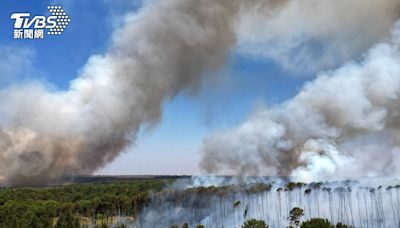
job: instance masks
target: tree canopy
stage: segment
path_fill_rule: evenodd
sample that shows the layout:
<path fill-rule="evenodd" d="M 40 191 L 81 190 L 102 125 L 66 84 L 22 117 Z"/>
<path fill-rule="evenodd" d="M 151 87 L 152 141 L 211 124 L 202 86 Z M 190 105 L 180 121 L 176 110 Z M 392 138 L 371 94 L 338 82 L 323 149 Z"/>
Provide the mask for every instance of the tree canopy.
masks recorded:
<path fill-rule="evenodd" d="M 264 222 L 266 221 L 261 220 L 251 219 L 249 220 L 248 220 L 243 224 L 242 228 L 268 228 L 268 225 Z"/>

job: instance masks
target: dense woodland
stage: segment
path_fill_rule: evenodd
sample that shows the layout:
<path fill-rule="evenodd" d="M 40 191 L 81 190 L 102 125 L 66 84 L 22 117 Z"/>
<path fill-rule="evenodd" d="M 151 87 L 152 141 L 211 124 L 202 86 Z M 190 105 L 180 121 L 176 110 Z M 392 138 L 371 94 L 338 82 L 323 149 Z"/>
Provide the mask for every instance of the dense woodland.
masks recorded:
<path fill-rule="evenodd" d="M 99 226 L 104 226 L 108 223 L 112 223 L 113 218 L 118 215 L 132 218 L 133 221 L 140 211 L 148 202 L 150 192 L 155 192 L 159 191 L 168 183 L 173 180 L 140 180 L 136 181 L 125 181 L 109 183 L 78 184 L 40 188 L 4 188 L 0 189 L 0 228 L 49 227 L 78 227 L 87 224 L 96 224 Z"/>

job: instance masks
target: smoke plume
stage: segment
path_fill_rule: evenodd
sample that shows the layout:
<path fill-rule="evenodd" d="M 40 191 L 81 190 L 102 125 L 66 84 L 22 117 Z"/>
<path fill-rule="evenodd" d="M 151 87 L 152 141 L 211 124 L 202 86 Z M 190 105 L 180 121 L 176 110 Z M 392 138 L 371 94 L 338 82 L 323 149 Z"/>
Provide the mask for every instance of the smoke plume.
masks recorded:
<path fill-rule="evenodd" d="M 257 112 L 249 117 L 246 121 L 236 128 L 215 134 L 205 140 L 202 164 L 203 169 L 209 172 L 220 173 L 262 175 L 290 175 L 305 181 L 335 179 L 368 176 L 398 176 L 400 171 L 398 164 L 400 151 L 400 130 L 399 126 L 400 90 L 400 23 L 396 23 L 393 30 L 391 39 L 373 46 L 365 55 L 361 62 L 348 62 L 336 70 L 319 73 L 314 81 L 310 82 L 292 99 L 279 106 Z"/>
<path fill-rule="evenodd" d="M 247 27 L 252 15 L 262 15 L 262 20 L 280 21 L 276 24 L 262 28 L 275 39 L 284 36 L 291 37 L 289 43 L 296 41 L 296 37 L 303 35 L 302 28 L 283 23 L 282 18 L 290 17 L 294 3 L 272 0 L 167 0 L 163 1 L 149 1 L 138 14 L 127 15 L 124 26 L 114 32 L 111 46 L 105 54 L 92 56 L 67 91 L 58 91 L 45 83 L 35 82 L 10 86 L 0 91 L 0 175 L 9 185 L 25 185 L 46 183 L 62 176 L 91 173 L 111 161 L 132 142 L 141 127 L 154 125 L 160 120 L 162 102 L 181 92 L 198 88 L 205 72 L 214 70 L 223 64 L 226 56 L 239 39 L 240 44 Z M 396 78 L 390 75 L 397 73 L 394 44 L 384 44 L 372 50 L 364 65 L 373 68 L 364 70 L 365 66 L 350 65 L 334 73 L 363 71 L 367 76 L 350 76 L 343 85 L 343 93 L 333 96 L 334 91 L 325 90 L 339 84 L 341 80 L 323 76 L 306 88 L 304 92 L 283 108 L 258 114 L 233 133 L 229 133 L 209 139 L 206 144 L 206 156 L 203 163 L 205 168 L 210 171 L 218 170 L 219 162 L 230 167 L 242 156 L 240 167 L 250 170 L 249 164 L 259 164 L 272 173 L 286 174 L 298 166 L 299 146 L 314 145 L 308 140 L 313 137 L 326 139 L 326 144 L 331 145 L 329 139 L 337 141 L 348 135 L 355 135 L 371 129 L 384 131 L 385 122 L 395 126 L 396 82 Z M 336 47 L 345 47 L 339 43 L 362 33 L 368 44 L 384 37 L 389 30 L 388 26 L 397 18 L 398 1 L 364 1 L 357 4 L 350 4 L 342 0 L 332 5 L 331 1 L 315 1 L 315 7 L 323 7 L 324 11 L 308 10 L 303 13 L 311 15 L 303 24 L 306 28 L 307 40 L 319 39 L 321 34 L 325 37 L 334 36 L 339 32 L 346 32 L 344 38 L 334 40 Z M 363 27 L 369 6 L 379 18 Z M 388 69 L 380 69 L 373 59 L 379 54 L 388 62 Z M 389 88 L 381 89 L 373 87 L 370 80 L 376 80 L 381 87 L 388 84 Z M 368 70 L 381 70 L 385 77 L 376 76 Z M 282 52 L 281 47 L 267 46 L 270 51 Z M 299 1 L 303 8 L 314 7 L 303 1 Z M 222 139 L 234 139 L 225 144 L 216 144 Z M 313 25 L 318 18 L 323 18 L 320 25 Z M 297 171 L 308 172 L 309 166 Z M 310 163 L 307 155 L 302 163 Z M 327 156 L 319 152 L 313 156 Z M 345 96 L 346 92 L 354 93 L 349 97 Z M 332 79 L 331 86 L 324 83 Z M 305 17 L 294 13 L 293 17 Z M 278 24 L 284 29 L 275 29 Z M 243 39 L 247 45 L 251 40 Z M 312 20 L 313 26 L 306 27 Z M 326 11 L 333 12 L 326 16 Z M 319 89 L 324 84 L 327 88 Z M 338 18 L 348 18 L 342 21 Z"/>
<path fill-rule="evenodd" d="M 249 57 L 273 59 L 287 69 L 294 71 L 314 72 L 322 69 L 331 68 L 355 57 L 369 48 L 371 44 L 389 35 L 391 27 L 399 16 L 399 1 L 395 0 L 374 1 L 368 0 L 339 1 L 319 0 L 298 0 L 288 2 L 274 18 L 267 18 L 265 13 L 254 8 L 245 12 L 238 26 L 238 52 Z"/>

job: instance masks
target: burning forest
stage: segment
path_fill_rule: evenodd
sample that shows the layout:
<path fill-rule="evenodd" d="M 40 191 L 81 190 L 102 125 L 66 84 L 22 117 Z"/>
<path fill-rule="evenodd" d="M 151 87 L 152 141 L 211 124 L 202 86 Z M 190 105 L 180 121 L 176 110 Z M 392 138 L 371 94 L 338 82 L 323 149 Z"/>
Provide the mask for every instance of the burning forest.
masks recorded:
<path fill-rule="evenodd" d="M 213 186 L 205 187 L 194 187 L 181 190 L 170 190 L 157 193 L 151 196 L 151 202 L 149 206 L 145 207 L 138 222 L 138 227 L 172 227 L 175 223 L 179 227 L 186 223 L 191 227 L 201 224 L 207 227 L 239 227 L 250 219 L 264 220 L 271 227 L 287 227 L 291 225 L 290 214 L 294 207 L 302 210 L 301 222 L 307 221 L 314 218 L 323 218 L 328 220 L 333 224 L 347 224 L 347 227 L 398 227 L 400 223 L 399 217 L 400 201 L 400 185 L 375 186 L 371 182 L 367 185 L 351 181 L 316 183 L 289 182 L 279 181 L 279 184 L 273 181 L 268 183 L 256 183 L 245 185 L 230 185 L 217 187 Z"/>
<path fill-rule="evenodd" d="M 134 228 L 151 227 L 211 227 L 246 227 L 245 224 L 252 222 L 259 224 L 264 223 L 269 227 L 312 227 L 317 228 L 344 227 L 399 227 L 400 221 L 400 180 L 390 179 L 367 179 L 354 181 L 322 182 L 303 183 L 291 181 L 287 178 L 267 177 L 214 177 L 198 176 L 190 178 L 165 178 L 118 180 L 102 183 L 84 183 L 46 188 L 34 188 L 0 189 L 0 226 L 5 227 L 130 227 Z M 26 208 L 17 215 L 17 210 L 22 207 Z M 41 214 L 49 214 L 45 217 L 37 216 Z M 12 195 L 14 200 L 7 199 Z"/>
<path fill-rule="evenodd" d="M 210 174 L 283 175 L 294 175 L 306 181 L 336 177 L 340 178 L 349 173 L 360 176 L 368 168 L 372 177 L 397 172 L 397 109 L 399 90 L 399 26 L 396 22 L 400 4 L 397 0 L 359 2 L 337 1 L 334 5 L 329 1 L 293 1 L 189 0 L 149 1 L 138 13 L 127 13 L 123 25 L 112 33 L 110 46 L 105 54 L 91 55 L 77 77 L 70 82 L 67 90 L 56 91 L 41 81 L 31 80 L 22 83 L 9 85 L 0 89 L 0 175 L 9 186 L 41 185 L 59 180 L 63 176 L 86 175 L 94 172 L 112 161 L 134 141 L 140 129 L 156 125 L 161 117 L 163 103 L 183 92 L 196 93 L 205 80 L 210 80 L 211 75 L 224 65 L 232 49 L 242 50 L 250 42 L 266 47 L 265 54 L 285 67 L 311 64 L 308 70 L 313 72 L 327 64 L 341 65 L 334 57 L 349 61 L 353 55 L 364 53 L 360 62 L 346 62 L 336 70 L 318 71 L 317 77 L 306 84 L 297 96 L 276 107 L 256 112 L 241 125 L 230 130 L 219 131 L 205 138 L 200 166 L 203 171 Z M 325 49 L 317 59 L 306 43 L 314 39 L 321 39 Z M 287 31 L 279 29 L 286 22 L 297 23 L 308 30 L 306 34 L 294 28 Z M 300 51 L 305 59 L 286 60 L 287 53 L 297 56 L 294 50 Z M 255 26 L 266 33 L 256 39 L 250 29 Z M 347 38 L 364 34 L 360 39 L 351 40 Z M 305 44 L 296 44 L 300 36 Z M 378 158 L 371 167 L 369 162 L 374 158 Z M 311 10 L 310 4 L 321 11 Z M 373 142 L 365 146 L 364 141 Z"/>
<path fill-rule="evenodd" d="M 0 35 L 0 194 L 0 227 L 185 227 L 261 228 L 302 227 L 358 227 L 369 228 L 400 227 L 400 36 L 400 0 L 184 0 L 102 1 L 90 4 L 86 1 L 46 1 L 48 11 L 45 16 L 40 5 L 28 5 L 25 13 L 17 3 L 6 0 L 9 7 L 0 10 L 0 15 L 8 15 L 11 38 Z"/>

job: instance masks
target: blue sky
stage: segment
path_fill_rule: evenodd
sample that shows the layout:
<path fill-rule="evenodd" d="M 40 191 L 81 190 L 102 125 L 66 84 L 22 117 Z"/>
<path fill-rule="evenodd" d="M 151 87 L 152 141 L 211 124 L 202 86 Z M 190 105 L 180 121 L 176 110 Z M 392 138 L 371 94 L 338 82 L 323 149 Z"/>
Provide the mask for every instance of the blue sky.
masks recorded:
<path fill-rule="evenodd" d="M 249 58 L 239 55 L 233 50 L 224 68 L 210 76 L 216 80 L 205 81 L 202 87 L 195 95 L 182 93 L 175 98 L 164 103 L 164 113 L 161 121 L 155 128 L 140 132 L 138 140 L 119 157 L 113 162 L 97 173 L 101 174 L 188 174 L 197 172 L 197 166 L 202 139 L 209 134 L 217 130 L 235 126 L 244 119 L 258 104 L 275 105 L 293 96 L 310 77 L 309 76 L 286 71 L 273 62 L 263 59 Z M 52 85 L 58 90 L 64 90 L 68 88 L 70 80 L 75 78 L 89 57 L 94 54 L 104 53 L 107 49 L 112 31 L 122 23 L 124 14 L 140 10 L 142 3 L 138 1 L 123 0 L 75 1 L 26 1 L 4 0 L 0 12 L 0 86 L 32 79 L 44 81 Z M 47 36 L 42 40 L 14 40 L 12 36 L 14 22 L 8 17 L 15 12 L 29 12 L 34 15 L 48 15 L 46 6 L 51 4 L 62 6 L 71 18 L 71 23 L 62 35 L 53 37 Z M 14 66 L 12 72 L 7 66 Z"/>

